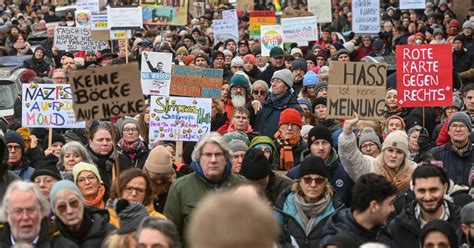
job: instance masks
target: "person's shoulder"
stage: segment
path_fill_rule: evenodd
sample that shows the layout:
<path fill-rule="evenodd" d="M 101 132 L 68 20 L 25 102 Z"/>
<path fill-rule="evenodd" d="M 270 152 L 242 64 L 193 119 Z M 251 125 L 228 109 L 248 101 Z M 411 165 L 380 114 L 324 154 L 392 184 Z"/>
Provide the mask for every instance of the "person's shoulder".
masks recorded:
<path fill-rule="evenodd" d="M 195 182 L 197 178 L 196 172 L 194 172 L 189 174 L 178 178 L 173 184 L 174 188 L 178 188 L 185 187 L 189 184 L 191 184 Z"/>

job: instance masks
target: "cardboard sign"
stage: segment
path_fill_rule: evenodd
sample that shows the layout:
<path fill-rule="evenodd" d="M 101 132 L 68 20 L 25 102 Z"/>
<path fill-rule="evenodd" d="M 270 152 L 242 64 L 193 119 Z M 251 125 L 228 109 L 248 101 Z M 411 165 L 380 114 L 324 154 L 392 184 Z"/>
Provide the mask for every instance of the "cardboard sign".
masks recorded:
<path fill-rule="evenodd" d="M 195 1 L 190 0 L 189 5 L 189 11 L 192 15 L 194 17 L 199 17 L 204 15 L 205 11 L 205 2 L 197 2 L 199 1 L 193 2 Z"/>
<path fill-rule="evenodd" d="M 237 1 L 237 10 L 242 11 L 253 11 L 254 9 L 254 1 L 252 0 L 241 0 Z"/>
<path fill-rule="evenodd" d="M 159 25 L 163 25 L 184 26 L 187 24 L 188 6 L 189 5 L 188 0 L 160 1 L 162 0 L 141 0 L 140 5 L 143 9 L 143 24 Z M 206 10 L 202 10 L 203 12 Z"/>
<path fill-rule="evenodd" d="M 290 7 L 288 7 L 284 9 L 283 10 L 281 13 L 281 18 L 301 17 L 309 16 L 313 16 L 314 15 L 310 12 L 305 10 L 294 9 Z"/>
<path fill-rule="evenodd" d="M 22 84 L 22 127 L 38 127 L 45 128 L 49 127 L 54 128 L 85 128 L 85 122 L 76 122 L 76 120 L 73 108 L 73 102 L 70 84 Z"/>
<path fill-rule="evenodd" d="M 438 44 L 436 45 L 401 45 L 396 47 L 396 68 L 398 100 L 400 106 L 405 107 L 436 106 L 452 106 L 452 47 L 448 44 Z"/>
<path fill-rule="evenodd" d="M 152 52 L 142 52 L 141 69 L 141 85 L 143 94 L 148 95 L 156 95 L 169 96 L 170 86 L 171 81 L 172 59 L 172 53 Z"/>
<path fill-rule="evenodd" d="M 277 23 L 276 16 L 274 11 L 253 11 L 249 12 L 249 34 L 251 39 L 260 39 L 261 37 L 260 33 L 262 24 L 263 25 L 273 25 Z"/>
<path fill-rule="evenodd" d="M 172 70 L 170 95 L 191 96 L 197 97 L 220 98 L 220 89 L 222 84 L 223 78 L 223 69 L 215 69 L 195 67 L 187 66 L 173 65 Z"/>
<path fill-rule="evenodd" d="M 107 30 L 108 30 L 107 19 L 107 14 L 92 14 L 91 17 L 91 21 L 90 28 L 92 31 Z"/>
<path fill-rule="evenodd" d="M 332 21 L 332 17 L 331 0 L 308 0 L 308 11 L 312 13 L 316 16 L 318 22 L 321 23 L 331 23 Z"/>
<path fill-rule="evenodd" d="M 71 84 L 74 102 L 74 108 L 77 120 L 86 120 L 109 119 L 113 117 L 119 117 L 127 115 L 134 115 L 142 113 L 145 109 L 145 104 L 143 95 L 139 83 L 139 75 L 138 66 L 135 62 L 130 64 L 115 65 L 84 70 L 79 70 L 68 73 L 68 80 Z"/>
<path fill-rule="evenodd" d="M 91 35 L 91 31 L 87 28 L 66 27 L 60 26 L 56 26 L 55 30 L 54 39 L 54 46 L 60 50 L 73 51 L 79 50 L 90 51 L 99 51 L 104 49 L 108 47 L 108 41 L 96 41 L 92 40 Z"/>
<path fill-rule="evenodd" d="M 211 99 L 207 98 L 168 97 L 164 96 L 151 96 L 150 114 L 149 135 L 150 141 L 160 140 L 181 141 L 197 141 L 205 134 L 210 133 L 211 113 L 212 108 Z"/>
<path fill-rule="evenodd" d="M 424 9 L 426 6 L 425 0 L 400 0 L 400 9 Z"/>
<path fill-rule="evenodd" d="M 142 12 L 142 7 L 119 7 L 113 8 L 109 6 L 107 8 L 107 19 L 108 29 L 143 29 Z"/>
<path fill-rule="evenodd" d="M 281 19 L 281 25 L 283 28 L 283 42 L 288 43 L 297 42 L 295 43 L 303 42 L 314 41 L 318 40 L 318 31 L 316 17 L 312 16 L 307 17 L 291 18 L 285 18 Z"/>
<path fill-rule="evenodd" d="M 352 22 L 352 30 L 354 33 L 367 34 L 373 33 L 377 34 L 380 30 L 380 0 L 354 0 L 352 3 L 352 13 L 353 17 Z"/>
<path fill-rule="evenodd" d="M 228 39 L 232 39 L 237 43 L 239 39 L 238 31 L 238 27 L 237 20 L 231 20 L 233 19 L 228 20 L 224 19 L 214 19 L 216 20 L 213 20 L 214 42 L 214 46 L 215 45 L 221 41 L 223 42 Z"/>
<path fill-rule="evenodd" d="M 272 25 L 270 26 L 261 26 L 261 48 L 262 56 L 269 56 L 270 50 L 274 47 L 278 46 L 282 48 L 283 48 L 283 30 L 282 26 L 278 25 Z"/>
<path fill-rule="evenodd" d="M 76 27 L 79 28 L 90 28 L 91 24 L 91 14 L 89 10 L 76 10 L 74 16 L 75 14 L 75 19 Z"/>
<path fill-rule="evenodd" d="M 354 112 L 357 112 L 362 119 L 377 120 L 383 120 L 384 118 L 386 83 L 386 73 L 387 69 L 386 64 L 379 63 L 345 62 L 334 61 L 330 63 L 330 80 L 328 88 L 327 119 L 345 119 L 354 117 Z"/>
<path fill-rule="evenodd" d="M 90 12 L 91 13 L 97 13 L 100 11 L 99 2 L 98 0 L 80 0 L 76 1 L 76 10 L 86 10 Z"/>
<path fill-rule="evenodd" d="M 110 40 L 110 31 L 108 30 L 99 30 L 95 31 L 91 31 L 91 36 L 92 40 L 97 41 Z"/>

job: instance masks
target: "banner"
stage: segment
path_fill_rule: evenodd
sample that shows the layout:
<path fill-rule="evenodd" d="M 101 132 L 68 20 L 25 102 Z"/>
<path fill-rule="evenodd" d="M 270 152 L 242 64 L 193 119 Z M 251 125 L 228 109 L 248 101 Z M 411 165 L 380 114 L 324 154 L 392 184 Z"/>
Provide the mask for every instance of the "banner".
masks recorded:
<path fill-rule="evenodd" d="M 181 141 L 197 141 L 205 134 L 210 133 L 211 113 L 212 106 L 211 99 L 207 98 L 168 97 L 164 96 L 151 96 L 149 132 L 149 140 L 152 142 L 158 140 Z"/>
<path fill-rule="evenodd" d="M 220 89 L 222 85 L 223 79 L 223 69 L 217 69 L 203 68 L 187 66 L 173 65 L 172 69 L 170 95 L 191 96 L 196 97 L 219 98 L 220 96 Z"/>
<path fill-rule="evenodd" d="M 108 30 L 107 19 L 107 14 L 92 14 L 91 17 L 91 21 L 90 28 L 92 31 L 107 30 Z"/>
<path fill-rule="evenodd" d="M 76 2 L 76 10 L 87 10 L 91 12 L 89 13 L 97 13 L 100 11 L 99 8 L 99 1 L 97 0 L 79 0 L 77 1 Z"/>
<path fill-rule="evenodd" d="M 73 102 L 70 84 L 22 84 L 22 127 L 43 128 L 85 128 L 85 122 L 76 122 L 76 120 L 73 108 Z"/>
<path fill-rule="evenodd" d="M 400 0 L 400 9 L 424 9 L 426 6 L 425 0 Z"/>
<path fill-rule="evenodd" d="M 115 7 L 113 8 L 109 6 L 107 8 L 107 19 L 108 29 L 143 29 L 142 7 Z"/>
<path fill-rule="evenodd" d="M 54 39 L 54 46 L 58 48 L 58 50 L 74 51 L 78 50 L 91 51 L 99 51 L 108 48 L 108 41 L 96 41 L 92 40 L 91 35 L 91 31 L 87 28 L 66 27 L 60 26 L 56 26 L 55 30 Z"/>
<path fill-rule="evenodd" d="M 291 43 L 296 42 L 296 43 L 303 42 L 314 41 L 318 40 L 318 28 L 316 18 L 317 17 L 311 16 L 307 17 L 291 18 L 285 18 L 281 19 L 281 25 L 283 29 L 283 42 L 287 43 Z"/>
<path fill-rule="evenodd" d="M 403 107 L 440 106 L 452 106 L 452 47 L 448 44 L 437 44 L 435 45 L 401 45 L 396 47 L 396 69 L 398 100 L 399 105 Z"/>
<path fill-rule="evenodd" d="M 162 0 L 141 0 L 140 5 L 143 9 L 143 24 L 162 25 L 184 26 L 187 24 L 188 12 L 188 0 L 160 1 Z M 206 10 L 202 10 L 203 14 Z"/>
<path fill-rule="evenodd" d="M 361 119 L 378 120 L 383 120 L 384 118 L 387 66 L 383 63 L 347 62 L 334 61 L 330 63 L 330 75 L 328 87 L 327 119 L 345 119 L 354 117 L 355 111 L 360 115 Z"/>
<path fill-rule="evenodd" d="M 352 31 L 355 33 L 366 34 L 373 33 L 377 34 L 380 30 L 380 0 L 354 0 L 352 3 L 352 16 L 353 14 L 352 23 Z"/>
<path fill-rule="evenodd" d="M 273 25 L 269 26 L 261 26 L 261 48 L 262 56 L 269 56 L 270 50 L 274 47 L 278 46 L 282 48 L 283 48 L 283 29 L 281 25 Z"/>
<path fill-rule="evenodd" d="M 199 1 L 193 2 L 195 1 L 190 0 L 189 5 L 189 11 L 192 15 L 192 16 L 196 18 L 204 15 L 205 11 L 205 2 L 197 2 Z"/>
<path fill-rule="evenodd" d="M 115 65 L 84 70 L 79 70 L 68 73 L 68 80 L 71 84 L 74 102 L 74 108 L 77 120 L 90 120 L 107 119 L 129 115 L 133 116 L 144 112 L 145 108 L 144 98 L 139 83 L 138 85 L 139 77 L 138 65 L 134 63 L 129 64 Z"/>
<path fill-rule="evenodd" d="M 260 36 L 261 26 L 264 25 L 273 25 L 277 23 L 276 16 L 274 11 L 253 11 L 249 12 L 249 31 L 250 39 L 260 39 L 261 34 Z"/>
<path fill-rule="evenodd" d="M 90 11 L 86 10 L 76 10 L 74 16 L 75 14 L 75 19 L 76 27 L 79 28 L 90 28 L 91 24 L 91 15 Z"/>
<path fill-rule="evenodd" d="M 141 85 L 143 94 L 148 95 L 156 95 L 169 96 L 170 86 L 171 81 L 172 59 L 172 53 L 152 52 L 142 52 L 141 69 Z"/>
<path fill-rule="evenodd" d="M 308 0 L 308 11 L 312 13 L 316 16 L 318 22 L 321 23 L 331 23 L 332 21 L 332 15 L 331 0 Z"/>

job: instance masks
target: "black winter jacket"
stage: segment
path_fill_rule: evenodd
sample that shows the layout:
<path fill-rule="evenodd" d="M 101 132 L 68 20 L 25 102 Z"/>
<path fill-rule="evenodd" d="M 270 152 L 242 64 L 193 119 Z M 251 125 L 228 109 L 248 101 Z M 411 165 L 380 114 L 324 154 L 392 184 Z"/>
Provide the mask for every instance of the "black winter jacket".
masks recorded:
<path fill-rule="evenodd" d="M 470 144 L 469 149 L 461 156 L 453 150 L 450 140 L 447 144 L 431 149 L 432 153 L 437 155 L 443 162 L 445 171 L 450 179 L 454 181 L 455 184 L 460 184 L 469 185 L 469 178 L 471 169 L 474 165 L 474 149 L 473 144 Z"/>

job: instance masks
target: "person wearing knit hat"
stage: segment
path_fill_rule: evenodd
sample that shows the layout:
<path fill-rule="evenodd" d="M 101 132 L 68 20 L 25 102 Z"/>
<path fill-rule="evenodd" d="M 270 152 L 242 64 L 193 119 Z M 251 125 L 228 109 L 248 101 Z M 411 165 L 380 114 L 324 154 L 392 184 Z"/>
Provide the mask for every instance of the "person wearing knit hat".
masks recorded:
<path fill-rule="evenodd" d="M 184 57 L 183 61 L 186 66 L 189 66 L 194 65 L 195 56 L 190 54 L 191 55 L 186 55 L 188 56 Z"/>
<path fill-rule="evenodd" d="M 90 164 L 85 162 L 80 162 L 74 166 L 73 171 L 74 182 L 79 188 L 81 192 L 84 197 L 84 203 L 89 206 L 90 205 L 101 208 L 105 208 L 104 196 L 105 198 L 105 188 L 102 184 L 102 180 L 99 172 L 97 168 L 94 164 Z"/>
<path fill-rule="evenodd" d="M 328 66 L 324 66 L 320 68 L 319 75 L 319 80 L 322 82 L 328 83 L 329 79 L 329 68 Z"/>
<path fill-rule="evenodd" d="M 244 142 L 240 140 L 233 140 L 228 143 L 231 154 L 232 172 L 238 174 L 239 174 L 242 166 L 243 156 L 244 158 L 245 153 L 248 149 L 248 145 Z"/>
<path fill-rule="evenodd" d="M 312 105 L 310 100 L 307 98 L 299 98 L 298 101 L 300 105 L 300 106 L 303 110 L 304 113 L 311 113 L 312 109 Z"/>
<path fill-rule="evenodd" d="M 150 174 L 154 175 L 161 174 L 170 174 L 174 173 L 173 164 L 171 159 L 171 155 L 167 148 L 163 146 L 158 146 L 151 150 L 149 154 L 147 159 L 144 165 L 144 169 L 150 176 Z M 151 175 L 150 178 L 152 177 Z"/>
<path fill-rule="evenodd" d="M 450 127 L 454 124 L 464 124 L 470 134 L 472 131 L 472 121 L 470 116 L 465 112 L 457 112 L 453 114 L 449 120 L 448 124 L 448 128 L 452 128 Z"/>
<path fill-rule="evenodd" d="M 347 49 L 343 48 L 337 51 L 336 56 L 337 61 L 341 61 L 346 62 L 350 61 L 350 53 Z"/>
<path fill-rule="evenodd" d="M 63 135 L 59 133 L 53 133 L 52 136 L 51 143 L 51 147 L 48 148 L 49 140 L 49 138 L 46 138 L 44 141 L 43 147 L 47 148 L 44 152 L 46 157 L 47 156 L 50 154 L 52 154 L 58 157 L 59 157 L 61 150 L 63 145 L 66 144 L 66 141 Z"/>
<path fill-rule="evenodd" d="M 197 54 L 194 60 L 195 66 L 203 68 L 207 68 L 209 64 L 209 57 L 206 53 L 202 52 L 201 52 Z"/>
<path fill-rule="evenodd" d="M 392 115 L 385 120 L 385 127 L 383 133 L 383 138 L 385 139 L 387 135 L 396 130 L 405 130 L 406 126 L 405 121 L 400 116 L 396 115 Z"/>
<path fill-rule="evenodd" d="M 8 159 L 7 161 L 8 169 L 24 180 L 29 181 L 35 169 L 29 166 L 32 165 L 27 161 L 24 155 L 25 144 L 21 136 L 17 132 L 13 131 L 7 131 L 3 138 L 5 142 L 8 152 Z"/>
<path fill-rule="evenodd" d="M 303 139 L 306 140 L 307 140 L 309 132 L 314 126 L 312 125 L 306 124 L 302 126 L 300 133 Z"/>
<path fill-rule="evenodd" d="M 379 136 L 375 133 L 374 129 L 368 127 L 364 129 L 360 132 L 360 136 L 358 145 L 361 152 L 365 155 L 371 156 L 375 158 L 376 157 L 380 154 L 382 145 L 381 144 Z"/>
<path fill-rule="evenodd" d="M 31 181 L 35 183 L 46 198 L 49 200 L 50 191 L 54 183 L 62 179 L 61 175 L 56 165 L 58 161 L 57 157 L 51 154 L 52 155 L 47 156 L 45 160 L 39 161 L 36 165 L 35 170 L 31 177 Z"/>
<path fill-rule="evenodd" d="M 295 57 L 296 58 L 302 58 L 303 54 L 302 50 L 300 48 L 294 47 L 296 48 L 292 48 L 290 54 L 291 55 Z"/>
<path fill-rule="evenodd" d="M 328 84 L 320 81 L 320 82 L 316 84 L 314 89 L 316 97 L 327 97 L 327 92 Z"/>
<path fill-rule="evenodd" d="M 469 247 L 469 245 L 473 246 L 474 242 L 474 232 L 472 227 L 474 223 L 474 202 L 472 202 L 462 207 L 461 212 L 461 223 L 462 239 L 463 245 L 468 245 L 466 246 L 461 246 L 464 247 Z"/>
<path fill-rule="evenodd" d="M 420 235 L 420 243 L 421 247 L 458 247 L 458 240 L 456 232 L 452 225 L 446 221 L 438 219 L 436 219 L 427 223 L 422 229 Z"/>
<path fill-rule="evenodd" d="M 31 135 L 30 130 L 29 128 L 21 127 L 16 130 L 16 131 L 22 138 L 24 142 L 25 145 L 24 150 L 26 152 L 30 149 L 31 141 Z"/>
<path fill-rule="evenodd" d="M 352 53 L 354 50 L 355 46 L 353 42 L 351 41 L 347 41 L 349 42 L 345 42 L 343 45 L 344 48 L 350 53 Z"/>
<path fill-rule="evenodd" d="M 62 180 L 55 183 L 51 190 L 50 197 L 51 209 L 55 216 L 55 226 L 60 235 L 74 242 L 76 246 L 84 245 L 85 244 L 91 247 L 100 247 L 107 235 L 115 229 L 109 222 L 108 214 L 107 210 L 88 207 L 85 206 L 83 196 L 77 186 L 69 180 Z"/>
<path fill-rule="evenodd" d="M 301 152 L 305 149 L 305 144 L 301 137 L 300 132 L 302 125 L 301 113 L 297 110 L 289 108 L 281 112 L 279 120 L 279 129 L 274 136 L 277 142 L 277 147 L 280 151 L 280 170 L 289 170 L 293 167 L 300 162 Z"/>
<path fill-rule="evenodd" d="M 326 119 L 327 111 L 327 98 L 323 97 L 317 97 L 312 104 L 313 107 L 312 112 L 317 119 L 320 120 L 324 120 Z"/>
<path fill-rule="evenodd" d="M 309 132 L 308 134 L 307 143 L 308 147 L 311 147 L 314 142 L 326 142 L 330 145 L 330 149 L 321 149 L 317 151 L 318 152 L 312 155 L 318 156 L 326 160 L 329 158 L 333 144 L 332 134 L 330 130 L 328 128 L 321 124 L 317 123 Z"/>
<path fill-rule="evenodd" d="M 230 132 L 223 135 L 224 140 L 228 143 L 234 140 L 238 140 L 242 141 L 246 144 L 248 145 L 250 142 L 248 137 L 244 132 L 240 131 L 233 131 L 235 132 Z"/>
<path fill-rule="evenodd" d="M 249 53 L 249 54 L 246 55 L 242 57 L 244 64 L 244 71 L 250 78 L 255 79 L 257 78 L 260 72 L 260 71 L 257 67 L 257 63 L 256 59 L 254 55 Z"/>
<path fill-rule="evenodd" d="M 255 148 L 259 149 L 263 151 L 265 156 L 269 161 L 270 164 L 272 168 L 277 168 L 273 164 L 277 162 L 277 157 L 276 146 L 274 140 L 269 137 L 265 136 L 257 136 L 252 139 L 252 140 L 249 146 L 251 148 Z"/>
<path fill-rule="evenodd" d="M 254 55 L 252 54 L 248 54 L 242 57 L 244 64 L 248 63 L 246 62 L 250 62 L 254 65 L 256 65 L 256 60 Z"/>
<path fill-rule="evenodd" d="M 292 89 L 294 80 L 293 75 L 291 71 L 287 69 L 280 69 L 282 70 L 275 71 L 273 75 L 271 80 L 272 84 L 272 93 L 274 88 L 274 84 L 281 83 L 282 83 L 286 86 L 286 90 L 284 91 L 288 91 Z M 280 91 L 276 91 L 279 93 L 280 93 Z"/>
<path fill-rule="evenodd" d="M 299 94 L 303 87 L 303 80 L 304 76 L 307 71 L 307 65 L 306 60 L 302 58 L 297 58 L 292 64 L 291 69 L 293 77 L 293 86 L 292 86 L 295 95 L 299 95 Z"/>
<path fill-rule="evenodd" d="M 308 94 L 316 96 L 315 95 L 314 87 L 319 83 L 319 76 L 315 73 L 313 71 L 309 71 L 304 75 L 303 82 L 303 86 L 308 92 Z M 309 91 L 309 86 L 312 86 L 312 92 Z"/>
<path fill-rule="evenodd" d="M 189 55 L 189 52 L 187 48 L 184 45 L 180 47 L 176 50 L 176 55 L 175 59 L 180 63 L 184 64 L 184 61 L 185 57 Z"/>
<path fill-rule="evenodd" d="M 244 62 L 242 58 L 238 56 L 237 56 L 233 58 L 231 62 L 231 70 L 234 75 L 236 71 L 242 71 L 244 66 Z"/>

